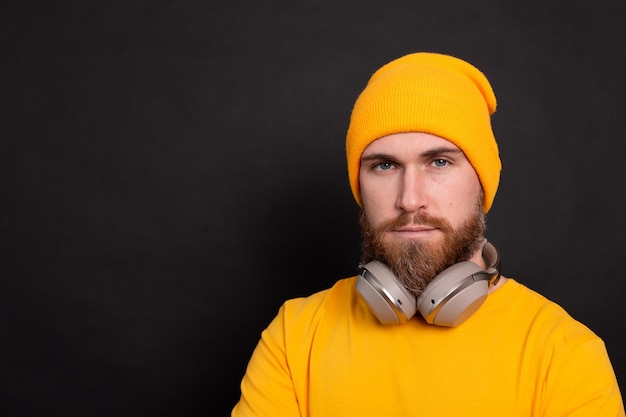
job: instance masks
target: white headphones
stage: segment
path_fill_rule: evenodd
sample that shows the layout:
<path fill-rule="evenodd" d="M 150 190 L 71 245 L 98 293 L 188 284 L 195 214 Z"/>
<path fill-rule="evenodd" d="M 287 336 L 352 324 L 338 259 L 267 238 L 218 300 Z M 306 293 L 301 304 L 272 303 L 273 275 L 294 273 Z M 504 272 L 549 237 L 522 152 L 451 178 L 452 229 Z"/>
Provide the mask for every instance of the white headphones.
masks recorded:
<path fill-rule="evenodd" d="M 356 283 L 356 289 L 380 321 L 384 324 L 393 324 L 404 323 L 413 317 L 418 310 L 428 323 L 449 327 L 458 326 L 473 314 L 483 303 L 487 297 L 489 285 L 496 285 L 500 277 L 500 255 L 496 247 L 485 240 L 483 248 L 483 255 L 489 266 L 486 270 L 481 269 L 478 265 L 470 261 L 460 262 L 446 269 L 436 276 L 427 286 L 419 298 L 414 295 L 400 283 L 388 266 L 378 261 L 371 261 L 362 267 Z"/>

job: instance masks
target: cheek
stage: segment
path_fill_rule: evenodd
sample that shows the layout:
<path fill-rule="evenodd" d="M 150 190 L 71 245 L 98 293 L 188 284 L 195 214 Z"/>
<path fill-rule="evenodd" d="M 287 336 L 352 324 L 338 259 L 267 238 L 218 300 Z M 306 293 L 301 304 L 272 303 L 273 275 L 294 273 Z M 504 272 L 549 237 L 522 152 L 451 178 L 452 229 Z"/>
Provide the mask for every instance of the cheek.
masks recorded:
<path fill-rule="evenodd" d="M 474 181 L 467 181 L 460 187 L 455 187 L 448 195 L 447 208 L 446 210 L 450 219 L 454 223 L 458 223 L 465 220 L 470 212 L 474 211 L 478 200 L 481 194 L 481 186 L 477 179 Z"/>
<path fill-rule="evenodd" d="M 464 206 L 470 203 L 474 204 L 473 203 L 480 192 L 480 186 L 481 185 L 469 182 L 461 186 L 455 186 L 445 190 L 445 196 L 447 194 L 448 206 Z"/>
<path fill-rule="evenodd" d="M 474 173 L 471 181 L 468 182 L 467 187 L 464 188 L 467 190 L 466 200 L 472 204 L 474 204 L 477 199 L 482 193 L 482 187 L 478 178 Z"/>
<path fill-rule="evenodd" d="M 389 216 L 389 211 L 393 211 L 393 204 L 389 204 L 390 200 L 383 190 L 378 189 L 370 185 L 365 187 L 361 186 L 361 202 L 370 224 L 375 227 L 383 221 Z"/>

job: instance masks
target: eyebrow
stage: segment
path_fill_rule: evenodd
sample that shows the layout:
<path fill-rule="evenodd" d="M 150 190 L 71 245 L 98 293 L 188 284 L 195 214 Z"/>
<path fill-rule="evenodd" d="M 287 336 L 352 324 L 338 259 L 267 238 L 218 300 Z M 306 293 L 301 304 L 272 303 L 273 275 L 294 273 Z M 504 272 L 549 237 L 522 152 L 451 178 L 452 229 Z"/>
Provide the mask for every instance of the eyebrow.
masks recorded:
<path fill-rule="evenodd" d="M 458 154 L 463 154 L 462 150 L 458 148 L 454 147 L 450 147 L 442 146 L 425 151 L 419 156 L 426 157 L 430 157 L 443 154 L 451 154 L 449 153 Z M 375 153 L 370 155 L 362 156 L 361 161 L 382 160 L 387 160 L 385 159 L 393 160 L 396 158 L 391 155 L 383 153 Z"/>

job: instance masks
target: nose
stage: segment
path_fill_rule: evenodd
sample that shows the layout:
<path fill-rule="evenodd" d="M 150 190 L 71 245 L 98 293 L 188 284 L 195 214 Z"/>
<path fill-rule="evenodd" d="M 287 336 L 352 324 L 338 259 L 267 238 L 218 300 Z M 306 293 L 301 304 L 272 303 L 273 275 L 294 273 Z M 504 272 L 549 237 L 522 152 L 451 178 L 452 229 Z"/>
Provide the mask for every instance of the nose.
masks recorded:
<path fill-rule="evenodd" d="M 424 177 L 418 170 L 406 169 L 402 176 L 399 187 L 397 202 L 397 207 L 406 212 L 416 212 L 427 207 L 428 200 L 427 193 L 427 185 Z"/>

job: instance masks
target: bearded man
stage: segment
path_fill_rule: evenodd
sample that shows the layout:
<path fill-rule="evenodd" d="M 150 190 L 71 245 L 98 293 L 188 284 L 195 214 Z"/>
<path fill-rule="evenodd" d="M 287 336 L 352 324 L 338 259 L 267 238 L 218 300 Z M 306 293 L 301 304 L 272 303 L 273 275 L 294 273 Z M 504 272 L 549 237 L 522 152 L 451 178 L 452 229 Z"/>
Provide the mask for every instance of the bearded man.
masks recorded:
<path fill-rule="evenodd" d="M 449 55 L 420 52 L 403 56 L 377 69 L 354 104 L 346 139 L 347 168 L 350 186 L 361 213 L 363 248 L 360 275 L 337 281 L 331 288 L 306 297 L 286 301 L 271 324 L 264 330 L 241 383 L 241 398 L 232 411 L 232 417 L 271 416 L 345 417 L 350 416 L 526 416 L 625 416 L 622 397 L 604 342 L 586 326 L 573 319 L 563 308 L 514 279 L 501 276 L 498 250 L 485 237 L 485 215 L 491 208 L 500 180 L 501 162 L 491 123 L 497 100 L 485 75 L 470 63 Z"/>

